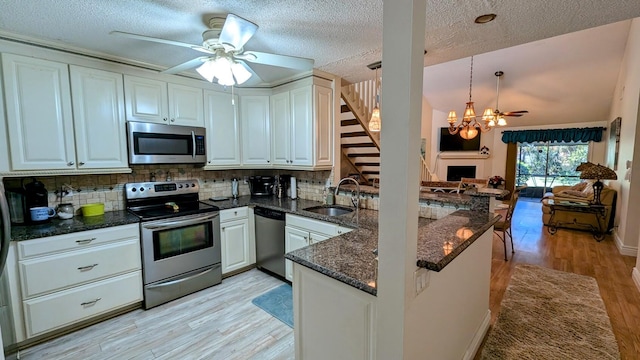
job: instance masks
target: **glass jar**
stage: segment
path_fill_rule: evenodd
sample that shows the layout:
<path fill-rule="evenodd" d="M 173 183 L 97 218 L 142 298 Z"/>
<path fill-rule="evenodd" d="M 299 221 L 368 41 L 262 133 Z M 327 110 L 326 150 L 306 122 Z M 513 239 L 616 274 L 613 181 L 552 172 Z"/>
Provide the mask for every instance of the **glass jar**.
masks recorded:
<path fill-rule="evenodd" d="M 73 218 L 74 214 L 74 206 L 70 203 L 63 203 L 58 205 L 56 210 L 57 210 L 58 217 L 61 219 L 69 219 Z"/>

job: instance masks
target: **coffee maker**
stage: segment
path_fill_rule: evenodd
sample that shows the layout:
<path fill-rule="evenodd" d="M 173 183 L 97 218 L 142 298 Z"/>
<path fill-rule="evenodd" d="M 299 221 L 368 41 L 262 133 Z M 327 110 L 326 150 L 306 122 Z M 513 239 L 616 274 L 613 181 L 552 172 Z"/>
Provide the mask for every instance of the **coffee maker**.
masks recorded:
<path fill-rule="evenodd" d="M 289 188 L 290 183 L 291 175 L 279 175 L 278 178 L 278 185 L 276 190 L 276 194 L 280 195 L 277 197 L 288 197 L 291 195 L 286 192 Z"/>
<path fill-rule="evenodd" d="M 272 176 L 249 176 L 249 184 L 250 192 L 252 196 L 270 196 L 274 194 L 275 178 Z"/>
<path fill-rule="evenodd" d="M 23 179 L 24 196 L 25 200 L 24 217 L 27 221 L 32 223 L 31 218 L 30 209 L 34 207 L 48 207 L 48 192 L 45 187 L 43 183 L 39 181 L 34 178 L 31 178 L 32 182 L 25 184 Z"/>

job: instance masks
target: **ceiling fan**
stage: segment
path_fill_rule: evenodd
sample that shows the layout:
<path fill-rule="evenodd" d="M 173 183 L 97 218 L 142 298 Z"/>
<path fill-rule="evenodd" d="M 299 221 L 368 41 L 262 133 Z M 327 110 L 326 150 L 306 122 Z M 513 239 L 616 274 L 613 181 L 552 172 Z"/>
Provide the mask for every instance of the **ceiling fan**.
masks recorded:
<path fill-rule="evenodd" d="M 504 75 L 504 71 L 498 71 L 494 74 L 497 78 L 497 84 L 496 107 L 494 111 L 494 117 L 495 115 L 497 125 L 502 126 L 506 125 L 505 116 L 514 117 L 519 117 L 529 112 L 526 110 L 515 111 L 503 112 L 500 111 L 498 106 L 499 94 L 500 78 Z"/>
<path fill-rule="evenodd" d="M 257 30 L 259 26 L 234 14 L 228 14 L 226 18 L 216 17 L 209 20 L 209 29 L 202 33 L 203 40 L 202 45 L 198 45 L 113 30 L 110 34 L 141 40 L 189 48 L 206 54 L 165 70 L 161 73 L 174 74 L 193 68 L 208 81 L 213 82 L 215 78 L 220 85 L 228 86 L 245 83 L 252 75 L 259 77 L 245 62 L 302 70 L 309 70 L 313 68 L 314 61 L 310 59 L 253 51 L 245 51 L 244 46 Z"/>

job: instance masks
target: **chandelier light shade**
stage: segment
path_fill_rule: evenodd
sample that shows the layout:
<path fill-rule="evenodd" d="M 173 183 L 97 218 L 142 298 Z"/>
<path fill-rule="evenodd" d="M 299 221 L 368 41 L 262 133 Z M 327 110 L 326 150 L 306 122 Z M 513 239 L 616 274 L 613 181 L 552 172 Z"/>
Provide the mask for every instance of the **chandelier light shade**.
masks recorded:
<path fill-rule="evenodd" d="M 597 205 L 601 205 L 601 201 L 600 197 L 602 190 L 604 186 L 600 180 L 617 180 L 617 175 L 614 171 L 607 167 L 599 164 L 585 163 L 579 165 L 577 169 L 581 169 L 580 179 L 593 179 L 597 180 L 593 183 L 594 195 L 593 200 L 593 204 Z"/>
<path fill-rule="evenodd" d="M 217 79 L 218 84 L 225 86 L 231 86 L 241 84 L 247 81 L 252 75 L 248 70 L 245 64 L 234 60 L 222 53 L 218 56 L 205 60 L 196 70 L 203 78 L 210 82 L 214 82 L 214 79 Z"/>
<path fill-rule="evenodd" d="M 457 134 L 459 133 L 462 138 L 468 140 L 475 138 L 481 130 L 483 132 L 490 131 L 496 124 L 494 110 L 490 108 L 484 110 L 482 118 L 483 124 L 478 121 L 475 112 L 472 99 L 472 86 L 473 64 L 473 57 L 471 57 L 470 83 L 469 88 L 469 100 L 466 104 L 465 110 L 460 124 L 456 125 L 457 119 L 455 111 L 450 111 L 447 120 L 449 124 L 449 132 L 452 134 Z"/>
<path fill-rule="evenodd" d="M 381 66 L 381 62 L 376 64 L 369 65 L 370 67 L 375 65 L 375 91 L 374 89 L 375 95 L 375 100 L 376 104 L 372 111 L 371 119 L 368 124 L 369 131 L 374 132 L 381 132 L 381 120 L 380 115 L 378 91 L 379 87 L 378 78 L 378 70 Z"/>

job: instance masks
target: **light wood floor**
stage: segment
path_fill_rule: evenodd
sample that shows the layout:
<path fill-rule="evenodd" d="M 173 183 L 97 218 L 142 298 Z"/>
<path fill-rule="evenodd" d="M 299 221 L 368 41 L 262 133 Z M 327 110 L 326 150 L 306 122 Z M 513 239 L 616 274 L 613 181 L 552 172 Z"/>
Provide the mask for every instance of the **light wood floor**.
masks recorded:
<path fill-rule="evenodd" d="M 147 311 L 138 310 L 23 351 L 21 359 L 244 359 L 293 359 L 293 330 L 249 302 L 255 297 L 281 284 L 281 282 L 254 269 L 250 271 L 224 280 L 222 284 Z M 640 359 L 640 295 L 631 278 L 631 272 L 635 264 L 635 257 L 621 256 L 610 235 L 598 244 L 588 232 L 560 229 L 556 235 L 550 236 L 542 225 L 540 202 L 523 200 L 518 203 L 512 223 L 516 253 L 505 263 L 501 241 L 494 235 L 490 300 L 493 324 L 500 309 L 500 304 L 515 265 L 525 263 L 596 277 L 623 359 Z"/>
<path fill-rule="evenodd" d="M 294 359 L 294 341 L 292 329 L 250 302 L 253 298 L 278 286 L 283 282 L 254 269 L 224 280 L 221 284 L 146 311 L 138 310 L 120 316 L 25 350 L 19 354 L 21 360 L 40 359 L 44 360 L 73 359 L 92 360 L 115 359 L 181 359 Z"/>

